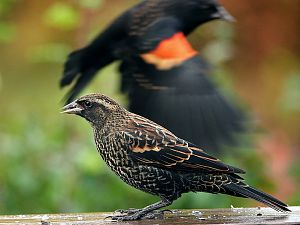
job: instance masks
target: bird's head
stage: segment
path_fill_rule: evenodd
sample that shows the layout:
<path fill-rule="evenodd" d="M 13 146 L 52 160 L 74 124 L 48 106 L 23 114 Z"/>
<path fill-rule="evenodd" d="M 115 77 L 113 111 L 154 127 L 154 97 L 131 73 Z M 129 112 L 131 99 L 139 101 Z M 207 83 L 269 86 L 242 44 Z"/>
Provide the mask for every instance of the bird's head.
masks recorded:
<path fill-rule="evenodd" d="M 204 3 L 202 4 L 200 4 L 199 7 L 202 8 L 203 12 L 206 11 L 207 14 L 210 19 L 219 19 L 231 22 L 235 22 L 235 18 L 216 0 L 197 0 Z"/>
<path fill-rule="evenodd" d="M 80 116 L 84 118 L 93 125 L 100 125 L 100 127 L 104 125 L 108 117 L 113 113 L 122 111 L 123 108 L 117 103 L 113 100 L 106 96 L 101 94 L 88 94 L 90 95 L 85 95 L 63 107 L 62 112 L 62 113 L 79 115 Z"/>
<path fill-rule="evenodd" d="M 182 1 L 181 5 L 181 9 L 177 9 L 182 12 L 181 15 L 185 16 L 186 25 L 184 26 L 197 26 L 205 23 L 209 21 L 219 19 L 232 22 L 235 21 L 234 17 L 217 1 L 219 0 L 185 0 L 187 1 Z M 180 4 L 177 5 L 180 7 Z"/>

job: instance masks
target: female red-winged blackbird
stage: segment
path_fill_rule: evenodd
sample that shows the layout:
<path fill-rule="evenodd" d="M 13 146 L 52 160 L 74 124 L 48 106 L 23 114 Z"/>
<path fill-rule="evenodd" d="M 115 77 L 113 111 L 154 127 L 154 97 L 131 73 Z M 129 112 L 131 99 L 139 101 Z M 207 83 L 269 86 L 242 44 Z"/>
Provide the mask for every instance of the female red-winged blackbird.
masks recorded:
<path fill-rule="evenodd" d="M 126 215 L 112 216 L 113 220 L 136 220 L 150 215 L 155 210 L 169 205 L 184 193 L 192 191 L 197 192 L 221 193 L 241 197 L 248 197 L 263 203 L 279 211 L 290 211 L 284 203 L 265 193 L 243 183 L 243 179 L 238 174 L 245 171 L 223 163 L 219 160 L 209 155 L 195 145 L 191 143 L 179 138 L 172 133 L 161 126 L 145 118 L 130 112 L 123 108 L 113 100 L 101 94 L 91 94 L 82 97 L 62 108 L 64 113 L 75 114 L 84 118 L 92 125 L 94 132 L 94 136 L 97 148 L 100 154 L 109 167 L 124 181 L 135 188 L 160 197 L 161 201 L 141 209 L 128 210 Z"/>
<path fill-rule="evenodd" d="M 65 70 L 60 86 L 65 86 L 75 82 L 67 97 L 69 102 L 86 86 L 99 70 L 116 60 L 121 60 L 120 70 L 122 74 L 121 90 L 129 96 L 129 110 L 146 117 L 162 125 L 171 130 L 176 134 L 206 149 L 215 150 L 222 144 L 231 141 L 235 133 L 243 130 L 243 117 L 239 111 L 223 98 L 209 78 L 208 66 L 192 48 L 186 39 L 186 35 L 190 34 L 196 27 L 206 22 L 216 19 L 224 19 L 231 20 L 232 18 L 216 0 L 146 0 L 129 9 L 112 23 L 109 27 L 87 46 L 70 54 L 65 66 Z"/>

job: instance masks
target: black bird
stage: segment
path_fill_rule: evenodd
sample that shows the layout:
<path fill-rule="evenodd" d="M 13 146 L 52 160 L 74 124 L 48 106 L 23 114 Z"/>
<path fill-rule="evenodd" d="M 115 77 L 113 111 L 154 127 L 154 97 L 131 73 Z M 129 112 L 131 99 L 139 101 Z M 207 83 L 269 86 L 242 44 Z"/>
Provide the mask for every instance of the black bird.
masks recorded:
<path fill-rule="evenodd" d="M 243 117 L 240 112 L 224 99 L 210 80 L 208 65 L 199 57 L 197 52 L 192 48 L 186 38 L 197 26 L 215 19 L 234 20 L 216 0 L 145 0 L 125 12 L 87 46 L 70 54 L 65 66 L 64 73 L 60 83 L 62 87 L 75 83 L 67 95 L 67 102 L 69 102 L 89 83 L 99 70 L 116 60 L 121 60 L 120 70 L 122 74 L 121 90 L 129 96 L 129 110 L 146 117 L 162 125 L 171 130 L 176 134 L 204 148 L 216 150 L 222 144 L 231 141 L 234 133 L 243 130 Z"/>
<path fill-rule="evenodd" d="M 150 216 L 153 211 L 169 205 L 183 194 L 191 191 L 196 192 L 207 192 L 215 194 L 219 193 L 242 197 L 251 198 L 267 205 L 278 211 L 290 211 L 284 203 L 271 196 L 244 183 L 238 174 L 245 172 L 240 169 L 223 163 L 219 160 L 209 155 L 197 146 L 178 137 L 163 127 L 143 117 L 126 110 L 113 100 L 101 94 L 91 94 L 82 97 L 75 101 L 67 105 L 63 109 L 63 113 L 74 114 L 78 115 L 86 119 L 92 126 L 94 133 L 95 142 L 99 153 L 110 168 L 124 181 L 128 184 L 136 188 L 146 192 L 160 197 L 161 201 L 141 209 L 128 210 L 126 215 L 112 216 L 113 220 L 135 220 Z"/>

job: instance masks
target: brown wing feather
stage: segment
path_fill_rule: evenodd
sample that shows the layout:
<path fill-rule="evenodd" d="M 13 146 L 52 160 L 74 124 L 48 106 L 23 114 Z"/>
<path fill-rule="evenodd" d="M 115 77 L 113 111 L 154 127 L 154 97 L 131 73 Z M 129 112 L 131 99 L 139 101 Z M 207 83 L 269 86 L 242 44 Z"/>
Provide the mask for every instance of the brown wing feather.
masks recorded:
<path fill-rule="evenodd" d="M 131 146 L 129 150 L 129 154 L 132 159 L 138 163 L 171 169 L 192 171 L 221 173 L 244 173 L 244 171 L 242 170 L 225 164 L 216 158 L 209 155 L 201 149 L 194 145 L 177 137 L 171 132 L 149 120 L 134 114 L 131 125 L 123 134 L 126 140 L 130 140 Z"/>

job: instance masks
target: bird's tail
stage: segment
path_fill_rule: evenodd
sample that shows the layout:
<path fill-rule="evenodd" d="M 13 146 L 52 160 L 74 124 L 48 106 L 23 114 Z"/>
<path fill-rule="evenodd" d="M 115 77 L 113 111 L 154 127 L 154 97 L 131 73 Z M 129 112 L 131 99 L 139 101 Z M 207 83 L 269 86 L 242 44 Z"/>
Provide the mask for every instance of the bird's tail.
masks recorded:
<path fill-rule="evenodd" d="M 67 60 L 64 66 L 64 71 L 63 76 L 60 81 L 60 86 L 63 87 L 68 85 L 71 84 L 76 77 L 79 76 L 81 64 L 82 58 L 82 54 L 84 50 L 85 49 L 82 49 L 75 51 L 70 54 L 69 55 Z"/>
<path fill-rule="evenodd" d="M 288 206 L 284 203 L 270 195 L 245 184 L 240 181 L 236 183 L 231 183 L 224 185 L 226 192 L 230 192 L 233 196 L 234 195 L 242 197 L 251 198 L 268 206 L 276 210 L 277 211 L 283 212 L 287 212 L 291 211 L 287 208 Z"/>

